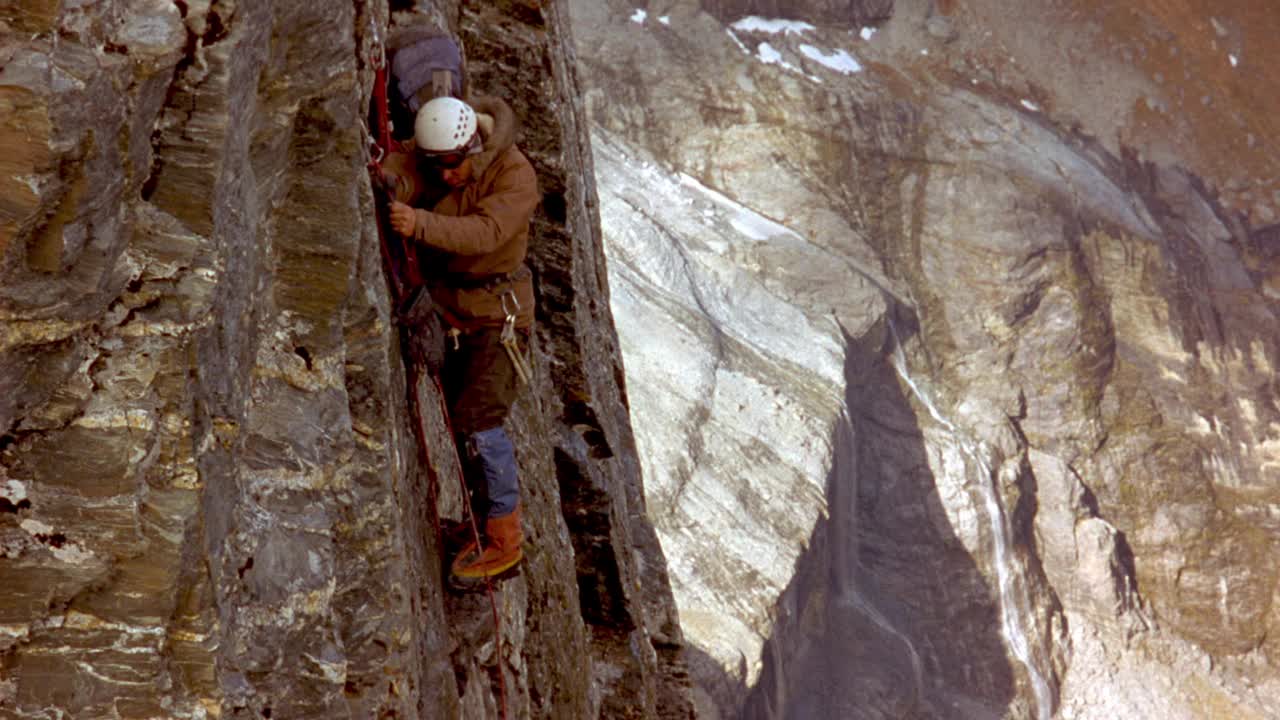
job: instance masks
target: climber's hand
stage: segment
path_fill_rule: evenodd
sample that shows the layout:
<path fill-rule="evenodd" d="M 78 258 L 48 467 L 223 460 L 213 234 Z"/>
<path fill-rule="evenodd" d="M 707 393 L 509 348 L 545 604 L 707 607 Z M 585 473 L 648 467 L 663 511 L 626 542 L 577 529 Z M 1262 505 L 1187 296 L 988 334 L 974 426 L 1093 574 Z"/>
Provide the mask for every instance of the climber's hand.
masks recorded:
<path fill-rule="evenodd" d="M 416 226 L 416 211 L 408 205 L 400 202 L 392 202 L 390 209 L 390 221 L 393 229 L 398 233 L 405 236 L 412 236 Z"/>

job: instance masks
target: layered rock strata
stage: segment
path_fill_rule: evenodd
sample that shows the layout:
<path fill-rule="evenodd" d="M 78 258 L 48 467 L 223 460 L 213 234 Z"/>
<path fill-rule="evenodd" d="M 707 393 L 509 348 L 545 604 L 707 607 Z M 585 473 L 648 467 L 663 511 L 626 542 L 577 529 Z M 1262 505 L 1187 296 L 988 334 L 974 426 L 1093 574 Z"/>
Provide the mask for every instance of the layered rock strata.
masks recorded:
<path fill-rule="evenodd" d="M 457 597 L 443 590 L 437 523 L 458 509 L 457 462 L 433 383 L 408 386 L 389 309 L 367 172 L 366 121 L 374 57 L 391 17 L 386 4 L 124 0 L 104 3 L 38 3 L 0 9 L 0 390 L 0 705 L 10 717 L 495 717 L 504 703 L 512 717 L 688 716 L 681 641 L 657 543 L 647 522 L 611 320 L 565 20 L 556 9 L 510 4 L 464 15 L 457 3 L 426 3 L 396 12 L 395 22 L 427 22 L 464 32 L 478 84 L 507 95 L 533 130 L 523 139 L 547 192 L 534 240 L 543 304 L 534 384 L 511 421 L 518 441 L 530 540 L 523 574 L 496 594 L 503 636 L 497 644 L 484 595 Z M 419 401 L 427 452 L 418 452 L 410 397 Z"/>
<path fill-rule="evenodd" d="M 898 1 L 885 22 L 833 17 L 820 2 L 756 18 L 760 5 L 671 1 L 637 8 L 625 2 L 572 3 L 594 133 L 615 303 L 650 500 L 689 637 L 704 715 L 731 717 L 1201 718 L 1268 717 L 1280 712 L 1275 670 L 1280 412 L 1275 376 L 1278 331 L 1274 125 L 1276 99 L 1264 90 L 1275 66 L 1266 34 L 1280 27 L 1280 14 L 1247 3 L 1029 4 Z"/>

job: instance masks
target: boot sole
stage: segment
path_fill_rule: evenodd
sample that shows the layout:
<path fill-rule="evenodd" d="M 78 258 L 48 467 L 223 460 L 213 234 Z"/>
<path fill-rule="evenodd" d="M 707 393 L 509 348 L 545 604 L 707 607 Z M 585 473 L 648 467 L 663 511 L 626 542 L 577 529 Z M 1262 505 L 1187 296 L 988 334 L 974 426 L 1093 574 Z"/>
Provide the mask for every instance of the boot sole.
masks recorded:
<path fill-rule="evenodd" d="M 483 591 L 489 585 L 485 583 L 485 574 L 475 578 L 459 578 L 451 573 L 449 577 L 448 588 L 457 593 L 471 593 Z M 488 575 L 488 579 L 495 583 L 501 583 L 513 578 L 520 577 L 520 565 L 516 564 L 496 575 Z"/>
<path fill-rule="evenodd" d="M 448 577 L 448 584 L 451 589 L 463 592 L 482 590 L 486 587 L 486 579 L 496 582 L 501 582 L 518 576 L 521 572 L 520 561 L 518 559 L 510 565 L 497 572 L 486 575 L 471 575 L 461 576 L 450 573 Z"/>

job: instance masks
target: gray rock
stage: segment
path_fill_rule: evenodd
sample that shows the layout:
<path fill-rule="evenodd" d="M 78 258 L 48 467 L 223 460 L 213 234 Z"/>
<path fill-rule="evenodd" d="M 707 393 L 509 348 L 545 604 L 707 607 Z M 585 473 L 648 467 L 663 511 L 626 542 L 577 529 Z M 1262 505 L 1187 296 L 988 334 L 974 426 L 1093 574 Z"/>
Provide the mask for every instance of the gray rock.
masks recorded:
<path fill-rule="evenodd" d="M 7 153 L 0 165 L 0 536 L 2 703 L 19 717 L 497 717 L 503 704 L 515 717 L 658 717 L 689 717 L 688 681 L 663 558 L 647 519 L 602 268 L 603 259 L 566 19 L 554 9 L 505 7 L 462 15 L 458 3 L 433 3 L 396 21 L 460 19 L 476 84 L 511 99 L 532 129 L 523 142 L 549 195 L 533 236 L 547 320 L 537 339 L 537 381 L 511 421 L 519 446 L 530 542 L 523 574 L 496 593 L 502 632 L 496 633 L 486 597 L 446 594 L 437 524 L 458 513 L 457 460 L 434 386 L 403 368 L 382 272 L 362 129 L 374 76 L 368 63 L 390 13 L 386 4 L 115 1 L 0 9 L 0 135 Z M 411 395 L 425 428 L 426 447 L 416 447 Z M 514 58 L 522 77 L 502 72 Z"/>
<path fill-rule="evenodd" d="M 819 9 L 772 9 L 815 28 L 766 38 L 778 56 L 771 64 L 726 28 L 746 7 L 683 15 L 665 28 L 631 22 L 625 2 L 573 2 L 595 139 L 615 305 L 650 500 L 671 568 L 703 709 L 724 717 L 1074 717 L 1202 717 L 1210 706 L 1243 717 L 1268 717 L 1280 702 L 1269 638 L 1274 631 L 1276 464 L 1278 320 L 1270 256 L 1226 198 L 1245 186 L 1208 156 L 1219 132 L 1144 69 L 1100 86 L 1090 79 L 1127 72 L 1122 51 L 1066 63 L 1047 34 L 1087 37 L 1099 20 L 1080 10 L 1054 16 L 1052 29 L 999 3 L 937 3 L 952 41 L 937 47 L 921 4 L 901 3 L 882 40 L 867 44 L 823 24 Z M 1187 115 L 1176 149 L 1150 135 L 1120 150 L 1115 107 L 1137 106 L 1147 96 Z M 856 55 L 865 71 L 841 77 L 798 72 L 801 44 Z M 1250 153 L 1230 156 L 1264 188 L 1278 168 Z M 993 52 L 988 30 L 999 33 L 1008 57 Z"/>
<path fill-rule="evenodd" d="M 778 0 L 701 0 L 700 5 L 703 10 L 723 20 L 730 22 L 749 16 L 777 17 L 802 20 L 840 26 L 853 27 L 880 23 L 892 17 L 894 9 L 894 0 L 808 0 L 783 2 Z"/>
<path fill-rule="evenodd" d="M 949 17 L 941 15 L 931 15 L 926 22 L 926 30 L 928 34 L 934 37 L 948 42 L 957 39 L 958 33 Z"/>

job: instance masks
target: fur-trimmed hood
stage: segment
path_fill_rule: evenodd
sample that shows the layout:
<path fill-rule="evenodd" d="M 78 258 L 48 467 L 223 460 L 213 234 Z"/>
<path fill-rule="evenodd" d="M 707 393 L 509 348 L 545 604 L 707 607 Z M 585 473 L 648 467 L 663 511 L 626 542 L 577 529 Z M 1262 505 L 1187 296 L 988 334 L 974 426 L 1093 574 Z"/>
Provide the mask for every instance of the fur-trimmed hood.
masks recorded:
<path fill-rule="evenodd" d="M 498 155 L 514 144 L 519 130 L 518 120 L 514 112 L 508 104 L 500 98 L 491 96 L 481 96 L 472 98 L 467 101 L 477 114 L 477 126 L 483 142 L 483 150 L 472 158 L 474 173 L 476 177 L 483 175 Z"/>

